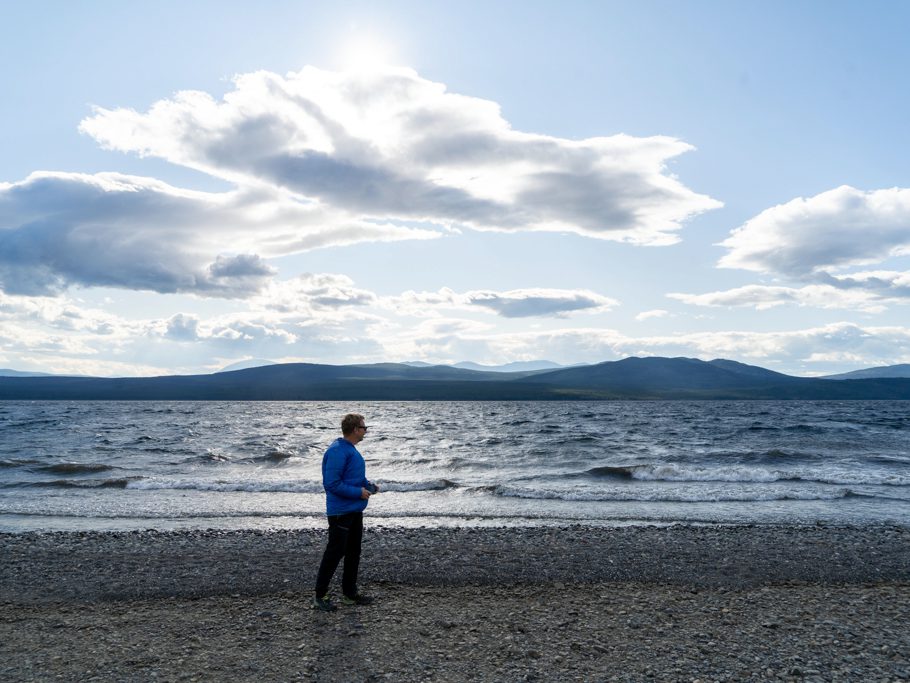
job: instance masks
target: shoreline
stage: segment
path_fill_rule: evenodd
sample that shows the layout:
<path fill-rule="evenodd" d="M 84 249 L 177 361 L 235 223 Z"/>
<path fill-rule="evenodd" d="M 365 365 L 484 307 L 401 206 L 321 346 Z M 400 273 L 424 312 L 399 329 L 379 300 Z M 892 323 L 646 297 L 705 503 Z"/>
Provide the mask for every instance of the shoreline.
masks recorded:
<path fill-rule="evenodd" d="M 495 586 L 547 582 L 631 582 L 737 588 L 785 582 L 836 583 L 910 581 L 910 527 L 899 526 L 691 525 L 610 527 L 575 525 L 559 527 L 470 527 L 414 528 L 384 527 L 366 519 L 361 582 L 429 586 Z M 29 603 L 60 601 L 82 602 L 175 597 L 193 598 L 223 595 L 267 595 L 274 592 L 308 592 L 325 543 L 325 529 L 288 530 L 201 530 L 105 532 L 101 531 L 0 533 L 0 602 Z"/>
<path fill-rule="evenodd" d="M 0 678 L 11 681 L 43 679 L 84 680 L 528 681 L 859 680 L 895 681 L 910 678 L 910 527 L 726 526 L 394 529 L 367 521 L 360 587 L 377 598 L 376 605 L 323 614 L 305 608 L 326 533 L 321 530 L 272 531 L 60 532 L 0 534 Z"/>

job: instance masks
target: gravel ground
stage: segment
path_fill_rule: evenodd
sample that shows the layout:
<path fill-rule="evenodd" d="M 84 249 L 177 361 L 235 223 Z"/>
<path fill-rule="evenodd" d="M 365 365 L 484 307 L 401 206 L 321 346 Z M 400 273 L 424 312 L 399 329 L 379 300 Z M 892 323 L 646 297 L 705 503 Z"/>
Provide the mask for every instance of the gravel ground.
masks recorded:
<path fill-rule="evenodd" d="M 737 526 L 675 528 L 369 529 L 365 541 L 361 588 L 376 598 L 376 605 L 324 614 L 305 609 L 325 536 L 322 531 L 240 532 L 201 531 L 110 533 L 0 534 L 0 680 L 156 681 L 524 681 L 896 681 L 910 678 L 910 529 L 895 527 L 862 528 Z"/>

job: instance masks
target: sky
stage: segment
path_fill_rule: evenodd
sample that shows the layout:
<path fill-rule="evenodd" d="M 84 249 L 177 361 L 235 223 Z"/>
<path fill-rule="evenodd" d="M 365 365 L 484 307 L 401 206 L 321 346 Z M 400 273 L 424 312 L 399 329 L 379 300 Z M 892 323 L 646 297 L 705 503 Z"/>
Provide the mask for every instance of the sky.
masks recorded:
<path fill-rule="evenodd" d="M 910 4 L 899 0 L 636 1 L 204 2 L 0 2 L 0 369 L 122 377 L 206 373 L 246 359 L 341 364 L 392 361 L 506 363 L 541 359 L 563 364 L 603 362 L 633 356 L 726 358 L 806 377 L 910 361 L 910 40 Z"/>

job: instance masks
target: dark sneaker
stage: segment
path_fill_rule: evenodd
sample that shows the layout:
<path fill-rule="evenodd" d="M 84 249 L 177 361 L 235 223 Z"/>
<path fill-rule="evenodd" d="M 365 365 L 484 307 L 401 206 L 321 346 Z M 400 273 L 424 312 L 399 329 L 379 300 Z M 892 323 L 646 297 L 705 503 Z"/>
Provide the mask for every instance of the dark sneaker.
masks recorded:
<path fill-rule="evenodd" d="M 331 602 L 328 594 L 321 597 L 314 596 L 311 603 L 311 609 L 327 612 L 332 612 L 337 610 L 337 607 Z"/>
<path fill-rule="evenodd" d="M 341 600 L 343 604 L 355 606 L 365 606 L 373 603 L 373 598 L 359 593 L 352 596 L 343 595 Z"/>

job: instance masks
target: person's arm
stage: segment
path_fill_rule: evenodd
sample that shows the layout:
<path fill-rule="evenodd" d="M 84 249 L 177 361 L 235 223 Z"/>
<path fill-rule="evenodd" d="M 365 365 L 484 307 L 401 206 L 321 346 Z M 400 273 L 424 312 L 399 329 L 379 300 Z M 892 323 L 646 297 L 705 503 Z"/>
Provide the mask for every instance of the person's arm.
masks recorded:
<path fill-rule="evenodd" d="M 346 498 L 359 499 L 362 497 L 362 487 L 348 484 L 343 481 L 342 476 L 346 461 L 346 454 L 339 449 L 332 449 L 326 453 L 323 477 L 323 483 L 325 490 L 337 496 Z"/>

